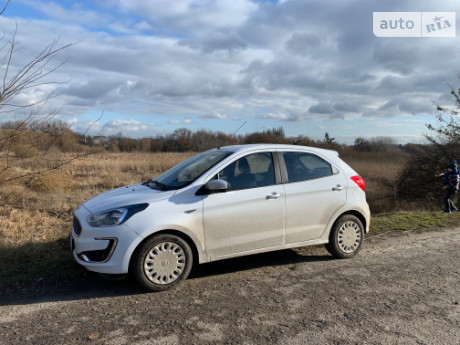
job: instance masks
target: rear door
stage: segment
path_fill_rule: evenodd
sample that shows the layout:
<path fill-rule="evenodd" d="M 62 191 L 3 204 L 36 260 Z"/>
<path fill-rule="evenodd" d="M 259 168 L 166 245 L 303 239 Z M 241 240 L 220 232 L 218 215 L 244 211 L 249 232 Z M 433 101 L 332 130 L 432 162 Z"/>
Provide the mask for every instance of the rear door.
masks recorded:
<path fill-rule="evenodd" d="M 338 169 L 325 159 L 316 154 L 307 152 L 295 151 L 282 153 L 282 161 L 286 168 L 286 174 L 283 174 L 284 184 L 286 195 L 286 244 L 300 242 L 317 239 L 321 237 L 331 217 L 340 207 L 346 203 L 346 197 L 347 181 L 345 177 Z"/>

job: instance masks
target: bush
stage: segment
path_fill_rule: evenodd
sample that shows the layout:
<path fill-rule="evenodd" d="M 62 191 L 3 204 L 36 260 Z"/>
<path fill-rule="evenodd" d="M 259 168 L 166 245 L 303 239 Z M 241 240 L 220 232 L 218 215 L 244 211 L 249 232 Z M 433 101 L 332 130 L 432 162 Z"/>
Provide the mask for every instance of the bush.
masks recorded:
<path fill-rule="evenodd" d="M 50 192 L 56 190 L 68 190 L 72 188 L 74 181 L 72 177 L 58 171 L 50 172 L 50 173 L 30 178 L 24 184 L 30 189 L 37 192 Z"/>
<path fill-rule="evenodd" d="M 442 199 L 444 192 L 441 188 L 441 180 L 434 175 L 447 171 L 447 166 L 451 161 L 460 159 L 460 126 L 458 117 L 460 114 L 457 110 L 460 106 L 460 89 L 450 91 L 455 100 L 455 108 L 451 109 L 444 107 L 437 106 L 437 115 L 438 123 L 437 127 L 430 124 L 426 125 L 430 132 L 426 137 L 430 144 L 422 146 L 411 146 L 409 152 L 410 156 L 399 177 L 397 187 L 398 195 L 401 200 L 412 201 L 416 200 L 425 203 L 433 208 L 441 205 Z"/>
<path fill-rule="evenodd" d="M 434 175 L 447 171 L 447 165 L 454 159 L 460 156 L 460 148 L 454 147 L 447 147 L 444 145 L 436 145 L 432 144 L 413 151 L 401 172 L 398 179 L 397 190 L 398 197 L 402 200 L 407 201 L 417 201 L 425 203 L 431 209 L 440 207 L 442 198 L 445 193 L 442 189 L 441 178 Z"/>

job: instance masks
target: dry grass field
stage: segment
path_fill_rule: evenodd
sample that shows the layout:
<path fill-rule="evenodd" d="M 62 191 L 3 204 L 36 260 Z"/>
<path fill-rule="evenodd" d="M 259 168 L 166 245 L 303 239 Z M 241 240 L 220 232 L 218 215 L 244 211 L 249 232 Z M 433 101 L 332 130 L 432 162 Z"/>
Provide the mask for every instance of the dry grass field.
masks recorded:
<path fill-rule="evenodd" d="M 400 151 L 392 152 L 362 152 L 348 151 L 340 154 L 341 158 L 363 177 L 366 183 L 366 197 L 371 209 L 372 214 L 408 210 L 413 210 L 416 206 L 416 210 L 420 210 L 418 206 L 398 202 L 396 185 L 399 175 L 405 163 L 407 158 L 406 154 Z"/>
<path fill-rule="evenodd" d="M 68 235 L 71 226 L 72 212 L 79 203 L 106 190 L 152 178 L 174 165 L 192 155 L 194 153 L 97 153 L 45 175 L 22 180 L 12 181 L 0 188 L 0 242 L 2 247 L 15 247 L 30 243 L 55 241 Z M 404 156 L 391 153 L 363 153 L 350 152 L 342 154 L 343 159 L 365 178 L 367 185 L 367 194 L 373 213 L 393 211 L 395 206 L 394 195 L 395 180 L 404 160 Z M 32 171 L 39 168 L 40 162 L 27 163 L 21 168 L 27 171 Z"/>
<path fill-rule="evenodd" d="M 99 153 L 74 162 L 60 169 L 41 176 L 37 176 L 24 180 L 14 180 L 0 187 L 0 243 L 2 247 L 14 247 L 33 242 L 50 242 L 66 236 L 70 229 L 73 209 L 81 202 L 104 191 L 117 187 L 146 180 L 156 176 L 170 167 L 189 157 L 193 153 L 160 153 L 156 154 L 140 153 L 105 154 Z M 40 161 L 20 167 L 26 171 L 32 171 L 39 168 Z"/>

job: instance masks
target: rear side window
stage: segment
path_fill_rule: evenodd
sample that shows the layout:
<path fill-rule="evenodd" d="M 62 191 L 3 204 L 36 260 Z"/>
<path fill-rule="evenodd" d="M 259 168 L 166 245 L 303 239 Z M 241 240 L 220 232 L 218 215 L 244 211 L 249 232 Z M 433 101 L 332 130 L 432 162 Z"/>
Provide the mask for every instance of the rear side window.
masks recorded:
<path fill-rule="evenodd" d="M 283 156 L 287 172 L 288 182 L 295 182 L 309 180 L 323 177 L 331 175 L 334 173 L 333 167 L 326 161 L 320 157 L 311 153 L 297 152 L 283 152 Z"/>

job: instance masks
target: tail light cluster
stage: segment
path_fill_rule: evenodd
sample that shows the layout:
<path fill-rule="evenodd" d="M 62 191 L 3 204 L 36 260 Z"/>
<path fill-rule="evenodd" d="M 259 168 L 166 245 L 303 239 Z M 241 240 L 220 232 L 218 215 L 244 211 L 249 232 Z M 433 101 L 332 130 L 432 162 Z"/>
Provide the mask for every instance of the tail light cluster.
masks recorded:
<path fill-rule="evenodd" d="M 352 176 L 351 179 L 352 180 L 364 191 L 365 191 L 365 183 L 364 179 L 360 176 L 358 175 L 354 175 L 356 176 Z"/>

